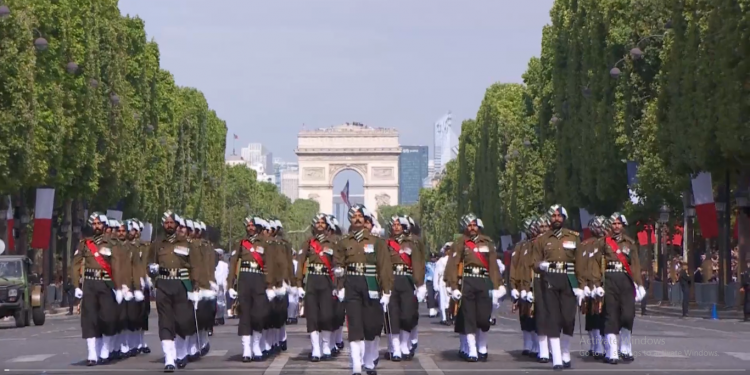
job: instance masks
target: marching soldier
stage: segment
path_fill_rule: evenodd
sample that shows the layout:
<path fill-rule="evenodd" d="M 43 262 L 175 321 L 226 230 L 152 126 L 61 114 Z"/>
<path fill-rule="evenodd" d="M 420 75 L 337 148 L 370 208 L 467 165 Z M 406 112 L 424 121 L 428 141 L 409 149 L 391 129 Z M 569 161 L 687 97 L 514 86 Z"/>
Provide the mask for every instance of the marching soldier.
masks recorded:
<path fill-rule="evenodd" d="M 146 354 L 151 352 L 144 338 L 144 333 L 148 328 L 148 317 L 150 310 L 150 294 L 147 268 L 148 266 L 148 247 L 141 240 L 141 232 L 145 226 L 138 219 L 132 219 L 127 222 L 128 234 L 127 240 L 131 248 L 132 264 L 131 262 L 133 288 L 135 301 L 131 303 L 131 307 L 128 310 L 128 318 L 133 329 L 131 336 L 131 357 L 140 353 Z"/>
<path fill-rule="evenodd" d="M 297 294 L 305 300 L 306 312 L 307 331 L 310 335 L 312 350 L 310 358 L 312 362 L 331 359 L 331 336 L 334 319 L 334 293 L 335 289 L 333 270 L 333 248 L 335 244 L 327 233 L 333 225 L 325 214 L 320 213 L 315 216 L 312 225 L 312 236 L 301 247 L 296 257 L 298 266 L 295 279 L 297 288 Z"/>
<path fill-rule="evenodd" d="M 227 280 L 229 272 L 229 268 L 228 264 L 225 260 L 227 254 L 225 254 L 223 249 L 219 248 L 214 249 L 216 253 L 217 263 L 215 267 L 215 278 L 218 286 L 217 305 L 217 309 L 215 325 L 223 325 L 225 322 L 224 314 L 229 312 L 228 307 L 229 306 L 226 295 L 228 294 Z"/>
<path fill-rule="evenodd" d="M 198 308 L 196 312 L 198 327 L 198 341 L 200 345 L 199 352 L 201 356 L 206 355 L 210 350 L 209 336 L 215 322 L 218 287 L 215 277 L 216 261 L 216 254 L 210 241 L 205 238 L 206 225 L 201 221 L 193 221 L 193 243 L 200 255 L 200 266 L 198 267 L 201 273 L 199 280 L 199 288 L 201 295 L 201 299 L 198 303 Z"/>
<path fill-rule="evenodd" d="M 118 313 L 119 317 L 118 332 L 114 340 L 112 358 L 117 359 L 125 359 L 130 357 L 129 337 L 132 331 L 130 325 L 128 311 L 136 301 L 133 301 L 134 295 L 132 292 L 132 258 L 131 247 L 127 240 L 128 231 L 126 225 L 122 222 L 118 220 L 110 220 L 109 222 L 113 230 L 111 241 L 117 245 L 114 247 L 120 254 L 120 259 L 128 259 L 121 267 L 122 278 L 118 277 L 127 288 L 126 292 L 124 288 L 122 300 L 118 306 Z"/>
<path fill-rule="evenodd" d="M 397 362 L 403 358 L 407 360 L 411 358 L 410 341 L 410 333 L 416 326 L 419 306 L 417 300 L 423 300 L 426 294 L 426 288 L 424 284 L 425 262 L 423 255 L 416 242 L 404 230 L 410 225 L 407 218 L 393 216 L 391 220 L 390 237 L 387 242 L 390 253 L 390 260 L 393 266 L 393 298 L 390 299 L 386 316 L 386 331 L 389 335 L 392 349 L 391 360 Z"/>
<path fill-rule="evenodd" d="M 351 223 L 351 232 L 339 241 L 334 252 L 334 274 L 338 277 L 346 276 L 343 287 L 338 291 L 338 298 L 345 301 L 351 352 L 353 374 L 361 374 L 364 360 L 368 374 L 374 374 L 377 356 L 366 355 L 365 345 L 367 341 L 369 347 L 375 347 L 383 327 L 383 313 L 387 311 L 393 283 L 393 273 L 388 250 L 383 241 L 365 230 L 365 218 L 371 216 L 363 205 L 357 205 L 350 208 L 348 216 Z"/>
<path fill-rule="evenodd" d="M 584 288 L 584 295 L 586 299 L 586 303 L 581 307 L 585 316 L 585 329 L 589 334 L 590 346 L 588 355 L 598 359 L 604 358 L 604 351 L 600 328 L 601 324 L 601 298 L 595 292 L 595 287 L 593 284 L 593 272 L 598 271 L 598 266 L 593 262 L 593 258 L 599 251 L 600 239 L 603 235 L 602 227 L 604 223 L 604 217 L 598 216 L 593 218 L 589 221 L 588 226 L 592 234 L 591 238 L 584 240 L 581 244 L 583 251 L 582 261 L 584 267 L 588 268 L 588 279 Z"/>
<path fill-rule="evenodd" d="M 570 343 L 574 331 L 577 308 L 583 298 L 583 292 L 579 286 L 585 284 L 586 276 L 586 270 L 581 268 L 582 264 L 579 233 L 570 230 L 563 227 L 563 223 L 567 218 L 567 211 L 561 205 L 553 205 L 549 211 L 551 230 L 544 233 L 533 249 L 533 264 L 536 270 L 542 274 L 542 282 L 547 286 L 541 291 L 546 307 L 541 311 L 537 310 L 537 322 L 540 334 L 549 338 L 549 345 L 552 355 L 553 369 L 571 368 Z"/>
<path fill-rule="evenodd" d="M 496 263 L 497 257 L 492 239 L 481 234 L 483 227 L 482 221 L 473 214 L 467 214 L 462 219 L 462 227 L 463 237 L 460 242 L 453 244 L 454 255 L 449 259 L 446 272 L 446 280 L 452 291 L 452 297 L 461 303 L 459 307 L 460 333 L 466 334 L 466 344 L 468 351 L 467 362 L 486 361 L 488 357 L 487 346 L 487 333 L 490 328 L 490 319 L 493 304 L 499 304 L 499 301 L 506 292 Z M 463 275 L 460 291 L 458 283 L 458 267 L 463 263 Z"/>
<path fill-rule="evenodd" d="M 645 297 L 646 292 L 642 285 L 638 252 L 637 247 L 634 240 L 623 234 L 623 228 L 628 224 L 625 216 L 616 212 L 610 218 L 610 223 L 611 234 L 600 240 L 599 250 L 590 260 L 591 266 L 604 264 L 603 272 L 591 272 L 596 295 L 604 298 L 603 313 L 603 334 L 605 338 L 607 353 L 605 361 L 611 364 L 617 364 L 620 357 L 625 361 L 633 361 L 632 350 L 631 333 L 635 317 L 635 303 Z M 619 333 L 622 345 L 618 346 L 617 333 Z M 619 346 L 623 353 L 618 353 Z"/>
<path fill-rule="evenodd" d="M 536 339 L 536 344 L 535 348 L 538 353 L 537 359 L 539 363 L 549 363 L 549 338 L 541 332 L 537 311 L 540 312 L 545 311 L 545 301 L 543 297 L 544 290 L 546 286 L 543 281 L 540 273 L 535 272 L 533 257 L 534 253 L 533 249 L 543 240 L 544 234 L 550 229 L 550 221 L 548 215 L 543 215 L 536 220 L 532 227 L 532 232 L 535 236 L 532 242 L 531 248 L 528 254 L 523 258 L 524 278 L 527 273 L 530 280 L 524 284 L 528 289 L 526 292 L 526 299 L 531 305 L 532 313 L 534 324 L 534 336 Z M 540 298 L 535 299 L 535 293 L 539 294 Z M 522 296 L 525 293 L 521 292 Z"/>
<path fill-rule="evenodd" d="M 429 256 L 424 243 L 421 237 L 421 229 L 411 216 L 406 215 L 405 217 L 409 224 L 405 229 L 405 232 L 412 237 L 413 241 L 416 245 L 417 250 L 419 250 L 425 262 L 425 267 Z M 418 346 L 418 336 L 419 328 L 418 324 L 419 318 L 419 309 L 417 308 L 415 312 L 415 320 L 414 327 L 410 332 L 410 336 L 409 343 L 412 356 L 415 354 Z M 422 299 L 418 299 L 418 303 L 422 303 L 426 297 L 427 293 L 427 289 L 425 285 L 424 296 Z"/>
<path fill-rule="evenodd" d="M 535 322 L 531 312 L 531 303 L 526 300 L 528 288 L 528 283 L 532 281 L 527 268 L 524 268 L 523 260 L 531 251 L 532 241 L 536 234 L 533 229 L 534 219 L 528 218 L 524 223 L 524 229 L 527 239 L 519 242 L 515 246 L 511 256 L 511 262 L 509 272 L 509 282 L 512 289 L 511 294 L 513 301 L 513 308 L 519 312 L 519 319 L 523 336 L 523 355 L 532 355 L 536 357 L 534 350 L 537 345 L 534 335 L 535 327 Z"/>
<path fill-rule="evenodd" d="M 70 271 L 72 281 L 72 285 L 75 289 L 75 297 L 81 299 L 81 320 L 82 336 L 86 340 L 88 352 L 87 365 L 91 366 L 109 361 L 110 353 L 114 348 L 114 337 L 117 333 L 119 314 L 118 301 L 122 301 L 123 293 L 129 291 L 123 280 L 127 276 L 118 273 L 128 259 L 122 259 L 122 253 L 104 236 L 105 224 L 108 220 L 106 216 L 95 211 L 89 217 L 84 233 L 85 237 L 81 240 L 74 255 Z"/>
<path fill-rule="evenodd" d="M 345 310 L 345 304 L 337 298 L 333 298 L 333 322 L 331 339 L 334 344 L 331 350 L 332 356 L 337 356 L 344 349 L 343 330 L 346 317 Z M 328 215 L 329 222 L 331 226 L 329 229 L 329 241 L 333 244 L 335 250 L 335 245 L 341 238 L 342 232 L 340 225 L 336 217 L 332 215 Z M 335 276 L 337 288 L 343 287 L 343 279 Z"/>
<path fill-rule="evenodd" d="M 288 296 L 294 275 L 291 244 L 283 237 L 283 225 L 279 219 L 273 219 L 269 222 L 271 226 L 271 231 L 270 235 L 273 240 L 276 250 L 283 266 L 280 270 L 279 280 L 277 282 L 277 298 L 273 302 L 274 309 L 273 311 L 274 321 L 272 334 L 274 352 L 287 351 L 287 343 L 286 324 L 288 317 L 288 308 L 289 300 Z"/>
<path fill-rule="evenodd" d="M 258 217 L 247 217 L 245 221 L 247 237 L 242 240 L 238 249 L 232 252 L 229 268 L 228 284 L 230 297 L 239 301 L 238 313 L 240 320 L 238 327 L 238 334 L 241 338 L 243 347 L 242 362 L 262 361 L 266 358 L 261 347 L 264 330 L 270 309 L 270 302 L 277 296 L 273 289 L 276 281 L 276 259 L 271 251 L 265 251 L 269 247 L 266 238 L 263 234 L 264 228 L 264 220 Z"/>
<path fill-rule="evenodd" d="M 152 242 L 150 253 L 153 262 L 149 265 L 149 273 L 156 278 L 156 300 L 158 316 L 159 336 L 165 356 L 164 372 L 173 372 L 176 365 L 183 369 L 187 364 L 188 349 L 186 343 L 192 335 L 196 334 L 195 305 L 200 298 L 194 286 L 199 276 L 192 266 L 197 264 L 197 252 L 191 249 L 191 244 L 187 241 L 185 223 L 183 219 L 171 211 L 166 211 L 161 218 L 165 236 Z"/>

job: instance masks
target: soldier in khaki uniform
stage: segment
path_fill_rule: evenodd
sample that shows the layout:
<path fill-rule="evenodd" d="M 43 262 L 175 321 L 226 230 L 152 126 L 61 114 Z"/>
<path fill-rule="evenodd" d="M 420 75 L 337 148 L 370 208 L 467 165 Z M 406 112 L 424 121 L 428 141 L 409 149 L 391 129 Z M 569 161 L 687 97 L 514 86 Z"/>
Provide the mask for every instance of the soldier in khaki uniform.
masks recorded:
<path fill-rule="evenodd" d="M 385 325 L 386 332 L 389 336 L 392 350 L 391 355 L 391 360 L 397 362 L 403 359 L 411 359 L 410 334 L 417 324 L 415 317 L 418 313 L 418 300 L 423 300 L 426 294 L 426 288 L 424 284 L 425 268 L 425 261 L 424 256 L 417 242 L 404 231 L 410 226 L 407 218 L 395 216 L 391 218 L 390 237 L 387 241 L 394 277 L 392 297 L 389 302 Z"/>
<path fill-rule="evenodd" d="M 393 272 L 390 255 L 384 241 L 370 233 L 365 227 L 366 217 L 373 217 L 363 205 L 354 205 L 348 212 L 350 223 L 350 233 L 339 240 L 334 251 L 334 275 L 340 278 L 346 275 L 343 287 L 337 291 L 339 299 L 345 302 L 352 362 L 353 374 L 361 374 L 363 363 L 369 375 L 374 373 L 377 356 L 372 349 L 378 347 L 379 337 L 383 328 L 383 313 L 387 311 L 393 284 Z"/>
<path fill-rule="evenodd" d="M 538 352 L 537 361 L 540 363 L 549 363 L 549 342 L 548 337 L 540 333 L 540 327 L 537 311 L 545 311 L 544 298 L 535 299 L 535 293 L 538 293 L 541 297 L 546 286 L 542 281 L 540 273 L 535 272 L 533 260 L 533 250 L 544 235 L 550 228 L 550 221 L 549 216 L 545 214 L 536 219 L 532 225 L 531 230 L 534 234 L 529 251 L 522 259 L 522 263 L 518 266 L 523 268 L 522 276 L 527 278 L 527 282 L 524 283 L 526 290 L 521 292 L 521 299 L 524 299 L 531 304 L 531 310 L 529 315 L 533 317 L 534 331 L 533 336 L 535 340 L 536 344 L 531 353 Z"/>
<path fill-rule="evenodd" d="M 149 265 L 149 274 L 156 279 L 156 301 L 158 316 L 159 336 L 164 354 L 165 372 L 173 372 L 176 366 L 182 368 L 187 365 L 188 357 L 188 343 L 192 335 L 196 334 L 195 308 L 200 297 L 196 290 L 198 277 L 197 272 L 193 265 L 197 264 L 197 253 L 188 241 L 184 219 L 169 210 L 162 215 L 162 224 L 165 235 L 152 242 L 150 251 L 151 261 Z"/>
<path fill-rule="evenodd" d="M 334 344 L 331 350 L 332 356 L 337 356 L 344 349 L 343 330 L 346 317 L 345 310 L 345 304 L 334 296 L 333 301 L 333 322 L 331 339 Z M 327 215 L 331 226 L 329 230 L 329 240 L 333 245 L 335 250 L 335 244 L 342 238 L 342 230 L 340 224 L 335 216 L 331 215 Z M 343 286 L 343 278 L 339 278 L 334 275 L 334 284 L 337 285 L 337 289 Z"/>
<path fill-rule="evenodd" d="M 607 353 L 605 361 L 611 364 L 617 364 L 620 357 L 625 361 L 633 361 L 631 333 L 635 317 L 635 303 L 645 297 L 646 293 L 642 283 L 637 245 L 633 239 L 623 234 L 623 228 L 628 224 L 624 215 L 616 212 L 610 217 L 611 229 L 611 235 L 605 237 L 600 240 L 599 251 L 591 258 L 592 265 L 605 264 L 604 272 L 591 272 L 593 284 L 596 288 L 596 295 L 604 297 L 603 314 L 603 333 L 605 340 Z M 617 334 L 620 335 L 621 345 L 618 346 Z M 618 348 L 623 352 L 618 354 Z"/>
<path fill-rule="evenodd" d="M 553 369 L 571 368 L 570 343 L 574 331 L 577 308 L 584 297 L 581 285 L 585 284 L 587 270 L 582 268 L 580 240 L 579 233 L 563 227 L 563 223 L 567 218 L 567 211 L 561 205 L 553 205 L 548 212 L 551 224 L 551 229 L 542 235 L 534 246 L 532 260 L 535 270 L 541 274 L 541 280 L 545 285 L 540 296 L 545 305 L 544 309 L 536 309 L 536 313 L 539 335 L 549 338 L 549 347 L 552 355 Z"/>
<path fill-rule="evenodd" d="M 269 219 L 268 222 L 271 228 L 269 234 L 269 240 L 280 261 L 280 266 L 278 278 L 275 288 L 277 296 L 272 302 L 271 325 L 270 335 L 272 346 L 271 352 L 276 353 L 287 350 L 286 322 L 288 317 L 288 307 L 289 301 L 288 297 L 294 276 L 291 245 L 283 236 L 283 224 L 277 219 Z"/>
<path fill-rule="evenodd" d="M 194 221 L 194 240 L 201 253 L 203 274 L 201 277 L 202 285 L 200 285 L 201 295 L 201 300 L 198 305 L 198 310 L 197 315 L 198 319 L 199 339 L 201 345 L 200 352 L 202 356 L 206 355 L 210 350 L 210 342 L 209 338 L 212 334 L 217 308 L 217 297 L 219 290 L 215 274 L 217 261 L 216 257 L 216 253 L 211 242 L 204 237 L 207 229 L 205 222 L 199 221 Z"/>
<path fill-rule="evenodd" d="M 335 289 L 333 270 L 334 237 L 328 234 L 329 229 L 333 227 L 329 217 L 322 213 L 318 213 L 311 224 L 312 236 L 302 245 L 296 255 L 297 267 L 295 278 L 297 293 L 305 302 L 307 331 L 310 335 L 312 349 L 310 357 L 311 362 L 331 359 L 331 337 L 334 320 L 334 293 Z"/>
<path fill-rule="evenodd" d="M 426 263 L 430 256 L 427 250 L 423 240 L 421 237 L 421 228 L 414 219 L 407 215 L 405 217 L 409 224 L 405 229 L 405 231 L 412 239 L 412 240 L 416 245 L 417 250 L 421 253 L 422 257 L 425 261 L 425 266 L 426 268 Z M 418 336 L 419 328 L 418 324 L 419 318 L 419 308 L 415 312 L 415 321 L 414 326 L 410 332 L 410 348 L 412 356 L 415 355 L 418 345 Z M 417 299 L 418 304 L 424 302 L 427 296 L 427 288 L 425 285 L 424 296 L 422 299 Z M 420 293 L 417 297 L 421 295 Z"/>
<path fill-rule="evenodd" d="M 82 337 L 86 339 L 88 352 L 87 365 L 91 366 L 108 362 L 114 347 L 114 338 L 117 333 L 119 314 L 118 301 L 122 301 L 124 293 L 129 291 L 123 280 L 128 278 L 119 271 L 125 268 L 126 259 L 122 258 L 123 253 L 111 242 L 104 235 L 105 224 L 108 220 L 106 216 L 96 211 L 89 216 L 83 239 L 79 243 L 74 255 L 70 270 L 72 285 L 75 289 L 75 297 L 81 299 L 81 317 Z"/>
<path fill-rule="evenodd" d="M 270 309 L 270 302 L 277 296 L 273 289 L 276 282 L 277 258 L 270 249 L 264 231 L 264 220 L 258 217 L 248 217 L 244 220 L 246 227 L 247 236 L 240 243 L 239 247 L 231 253 L 228 281 L 230 297 L 239 301 L 238 313 L 240 321 L 238 327 L 238 334 L 241 338 L 243 349 L 242 361 L 245 362 L 265 360 L 263 344 L 263 333 Z"/>
<path fill-rule="evenodd" d="M 535 327 L 535 322 L 531 312 L 531 303 L 526 300 L 526 295 L 528 291 L 528 285 L 531 281 L 531 277 L 530 270 L 524 266 L 524 258 L 531 252 L 532 242 L 536 234 L 533 228 L 535 219 L 530 218 L 525 220 L 524 225 L 524 229 L 527 239 L 518 242 L 515 246 L 511 256 L 511 263 L 509 267 L 509 280 L 514 309 L 518 311 L 521 328 L 523 336 L 523 355 L 532 355 L 536 357 L 537 352 L 533 351 L 537 345 L 534 335 Z"/>
<path fill-rule="evenodd" d="M 452 297 L 460 302 L 457 326 L 465 335 L 468 352 L 466 360 L 470 362 L 486 361 L 488 357 L 487 340 L 487 333 L 490 328 L 490 320 L 493 304 L 499 304 L 500 300 L 506 293 L 497 264 L 497 256 L 492 239 L 481 234 L 483 227 L 482 221 L 473 214 L 467 214 L 461 219 L 463 237 L 453 244 L 454 253 L 448 261 L 445 277 L 448 285 L 452 290 Z M 458 277 L 458 269 L 461 264 L 463 273 L 462 282 L 459 291 Z"/>
<path fill-rule="evenodd" d="M 123 289 L 122 300 L 119 301 L 118 310 L 119 319 L 118 332 L 114 340 L 112 358 L 117 359 L 125 359 L 131 356 L 129 342 L 129 338 L 132 331 L 128 314 L 128 310 L 132 308 L 134 296 L 132 292 L 132 249 L 130 245 L 127 241 L 127 229 L 126 224 L 118 220 L 110 220 L 110 225 L 113 229 L 111 241 L 117 244 L 114 248 L 120 253 L 120 258 L 129 260 L 121 267 L 122 278 L 118 277 L 121 283 L 127 287 L 127 290 Z"/>
<path fill-rule="evenodd" d="M 603 226 L 605 222 L 605 218 L 601 216 L 596 216 L 591 219 L 588 224 L 592 237 L 585 240 L 580 244 L 583 249 L 583 255 L 582 259 L 584 266 L 588 269 L 587 278 L 588 279 L 584 288 L 584 295 L 586 303 L 582 307 L 585 317 L 585 329 L 589 334 L 589 339 L 590 343 L 588 356 L 598 359 L 604 358 L 604 353 L 603 340 L 601 334 L 602 319 L 601 314 L 602 299 L 596 292 L 596 288 L 593 283 L 594 272 L 599 272 L 599 265 L 594 262 L 593 258 L 600 250 L 601 238 L 604 233 Z"/>
<path fill-rule="evenodd" d="M 150 349 L 148 348 L 144 339 L 144 331 L 148 325 L 148 316 L 144 317 L 148 302 L 148 297 L 149 293 L 146 281 L 147 275 L 147 247 L 145 247 L 140 238 L 140 233 L 144 225 L 138 219 L 131 219 L 126 221 L 127 234 L 126 243 L 130 248 L 131 257 L 132 291 L 135 299 L 128 304 L 127 311 L 129 326 L 131 331 L 127 340 L 130 348 L 130 356 L 134 356 L 140 353 L 150 353 Z"/>

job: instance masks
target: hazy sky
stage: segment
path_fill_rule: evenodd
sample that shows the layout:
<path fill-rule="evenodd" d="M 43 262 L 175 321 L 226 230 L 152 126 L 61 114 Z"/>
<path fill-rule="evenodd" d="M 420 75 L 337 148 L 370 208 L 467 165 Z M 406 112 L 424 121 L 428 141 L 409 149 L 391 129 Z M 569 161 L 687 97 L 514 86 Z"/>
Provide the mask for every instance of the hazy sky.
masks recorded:
<path fill-rule="evenodd" d="M 450 109 L 453 113 L 454 128 L 458 134 L 461 120 L 475 116 L 486 88 L 494 82 L 520 82 L 530 57 L 539 55 L 542 27 L 549 22 L 549 13 L 553 0 L 284 0 L 119 0 L 122 14 L 137 15 L 145 20 L 147 35 L 160 45 L 162 67 L 174 74 L 177 84 L 195 87 L 204 93 L 210 105 L 228 125 L 227 153 L 231 155 L 235 134 L 239 135 L 235 151 L 251 142 L 262 142 L 276 156 L 295 161 L 296 134 L 305 123 L 307 128 L 327 127 L 348 122 L 360 122 L 371 126 L 398 128 L 402 145 L 432 145 L 432 125 Z"/>

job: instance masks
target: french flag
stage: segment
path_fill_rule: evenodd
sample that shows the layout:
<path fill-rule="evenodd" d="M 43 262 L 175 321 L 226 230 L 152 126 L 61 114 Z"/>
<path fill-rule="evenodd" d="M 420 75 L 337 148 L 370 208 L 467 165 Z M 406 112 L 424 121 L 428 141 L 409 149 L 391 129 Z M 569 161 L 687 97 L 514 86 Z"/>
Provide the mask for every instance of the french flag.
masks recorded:
<path fill-rule="evenodd" d="M 8 208 L 6 212 L 7 239 L 7 246 L 6 251 L 10 254 L 15 254 L 14 231 L 14 212 L 13 208 L 12 199 L 9 194 L 7 197 Z"/>
<path fill-rule="evenodd" d="M 592 235 L 591 231 L 588 225 L 589 222 L 593 216 L 586 209 L 582 208 L 580 210 L 580 218 L 582 226 L 583 232 L 583 238 L 584 240 L 590 238 Z"/>
<path fill-rule="evenodd" d="M 344 188 L 341 192 L 340 195 L 345 204 L 349 207 L 351 207 L 351 205 L 349 199 L 349 182 L 347 179 L 347 181 Z"/>
<path fill-rule="evenodd" d="M 694 177 L 691 182 L 696 214 L 703 238 L 717 238 L 719 233 L 718 222 L 718 217 L 713 196 L 712 177 L 709 172 L 701 172 Z"/>
<path fill-rule="evenodd" d="M 55 188 L 37 188 L 36 193 L 33 233 L 31 248 L 47 250 L 49 247 L 51 233 L 54 204 Z"/>

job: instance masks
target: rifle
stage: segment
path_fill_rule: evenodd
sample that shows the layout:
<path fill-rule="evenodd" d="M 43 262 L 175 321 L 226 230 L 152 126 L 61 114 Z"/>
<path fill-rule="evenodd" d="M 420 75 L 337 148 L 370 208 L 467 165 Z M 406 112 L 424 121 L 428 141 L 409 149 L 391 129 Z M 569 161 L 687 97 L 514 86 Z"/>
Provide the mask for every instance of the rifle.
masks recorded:
<path fill-rule="evenodd" d="M 464 264 L 462 260 L 458 265 L 457 267 L 458 283 L 461 287 L 462 290 L 463 285 L 462 281 Z M 453 316 L 457 316 L 459 308 L 460 301 L 456 302 L 458 303 L 454 303 Z"/>

